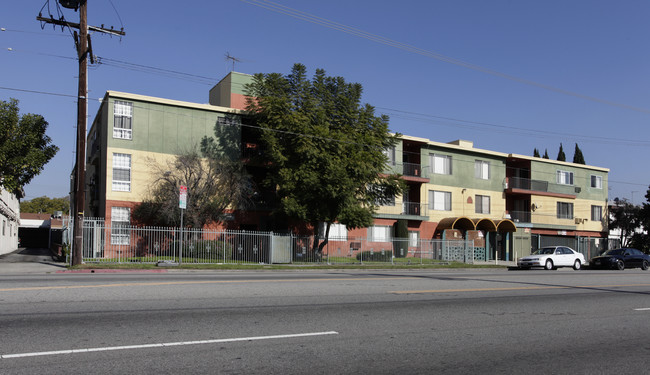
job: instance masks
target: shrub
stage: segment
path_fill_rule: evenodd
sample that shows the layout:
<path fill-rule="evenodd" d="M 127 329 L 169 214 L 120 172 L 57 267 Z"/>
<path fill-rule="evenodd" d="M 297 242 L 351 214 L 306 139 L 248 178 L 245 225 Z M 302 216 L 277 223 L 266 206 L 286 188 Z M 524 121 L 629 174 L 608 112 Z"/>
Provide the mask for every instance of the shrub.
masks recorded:
<path fill-rule="evenodd" d="M 357 252 L 356 259 L 360 261 L 368 261 L 387 262 L 391 261 L 394 253 L 390 250 L 382 250 L 378 251 L 367 251 Z"/>

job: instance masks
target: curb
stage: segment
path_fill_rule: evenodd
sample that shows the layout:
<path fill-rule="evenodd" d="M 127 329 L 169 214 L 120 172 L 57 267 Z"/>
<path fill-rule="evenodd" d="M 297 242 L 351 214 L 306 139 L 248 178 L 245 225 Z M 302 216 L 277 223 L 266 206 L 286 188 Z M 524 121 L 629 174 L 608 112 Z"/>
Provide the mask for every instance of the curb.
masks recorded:
<path fill-rule="evenodd" d="M 150 270 L 145 270 L 135 269 L 131 270 L 127 269 L 84 269 L 80 270 L 64 270 L 56 271 L 56 273 L 167 273 L 167 269 L 163 269 L 157 270 L 158 269 Z"/>

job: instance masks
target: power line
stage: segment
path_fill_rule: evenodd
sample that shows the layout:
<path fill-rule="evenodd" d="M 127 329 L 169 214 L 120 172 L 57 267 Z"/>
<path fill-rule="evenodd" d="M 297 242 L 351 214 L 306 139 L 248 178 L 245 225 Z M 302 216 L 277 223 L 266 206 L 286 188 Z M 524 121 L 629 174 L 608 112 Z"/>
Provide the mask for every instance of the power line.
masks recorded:
<path fill-rule="evenodd" d="M 240 0 L 246 3 L 315 24 L 339 31 L 375 42 L 392 47 L 448 63 L 506 79 L 512 81 L 536 87 L 561 94 L 575 97 L 599 103 L 644 113 L 650 114 L 650 109 L 636 107 L 629 105 L 582 94 L 529 80 L 504 73 L 427 50 L 358 29 L 305 12 L 266 0 Z"/>

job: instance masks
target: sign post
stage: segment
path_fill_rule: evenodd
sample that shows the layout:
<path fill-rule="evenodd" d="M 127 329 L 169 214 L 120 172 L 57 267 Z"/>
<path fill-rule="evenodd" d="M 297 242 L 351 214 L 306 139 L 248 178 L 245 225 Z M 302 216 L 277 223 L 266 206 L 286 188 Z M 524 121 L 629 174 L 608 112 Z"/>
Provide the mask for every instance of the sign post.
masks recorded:
<path fill-rule="evenodd" d="M 179 260 L 179 265 L 182 264 L 182 259 L 183 237 L 183 213 L 186 208 L 187 204 L 187 186 L 181 185 L 179 189 L 179 207 L 181 212 L 180 221 L 180 237 Z"/>

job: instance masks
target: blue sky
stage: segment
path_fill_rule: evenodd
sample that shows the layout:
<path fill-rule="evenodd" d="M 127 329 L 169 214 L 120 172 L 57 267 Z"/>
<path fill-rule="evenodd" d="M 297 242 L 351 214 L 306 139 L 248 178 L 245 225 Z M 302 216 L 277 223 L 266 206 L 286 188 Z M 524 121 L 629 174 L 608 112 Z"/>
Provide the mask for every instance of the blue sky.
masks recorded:
<path fill-rule="evenodd" d="M 106 63 L 89 68 L 89 127 L 106 89 L 207 104 L 209 89 L 233 68 L 225 58 L 227 53 L 241 60 L 234 69 L 244 73 L 273 72 L 288 73 L 293 63 L 302 62 L 312 74 L 316 67 L 364 86 L 363 100 L 391 117 L 390 130 L 442 142 L 460 139 L 472 140 L 477 148 L 528 155 L 537 147 L 555 160 L 561 141 L 569 162 L 577 142 L 588 164 L 609 168 L 610 198 L 627 198 L 641 204 L 650 183 L 650 128 L 650 22 L 650 2 L 643 0 L 608 1 L 596 0 L 525 0 L 339 1 L 280 0 L 276 2 L 231 0 L 182 2 L 164 0 L 153 2 L 114 0 L 89 0 L 88 12 L 89 25 L 124 27 L 127 36 L 121 38 L 92 34 L 93 52 Z M 71 33 L 46 25 L 43 30 L 36 18 L 46 0 L 5 2 L 0 19 L 0 92 L 0 99 L 17 98 L 23 113 L 41 113 L 50 124 L 48 134 L 61 151 L 26 188 L 26 198 L 66 196 L 70 189 L 69 178 L 74 159 L 78 67 Z M 117 61 L 212 78 L 173 77 L 130 65 L 125 70 Z M 78 13 L 64 9 L 65 18 L 78 23 Z M 51 12 L 56 15 L 55 0 L 49 0 Z M 59 96 L 17 90 L 64 94 Z"/>

